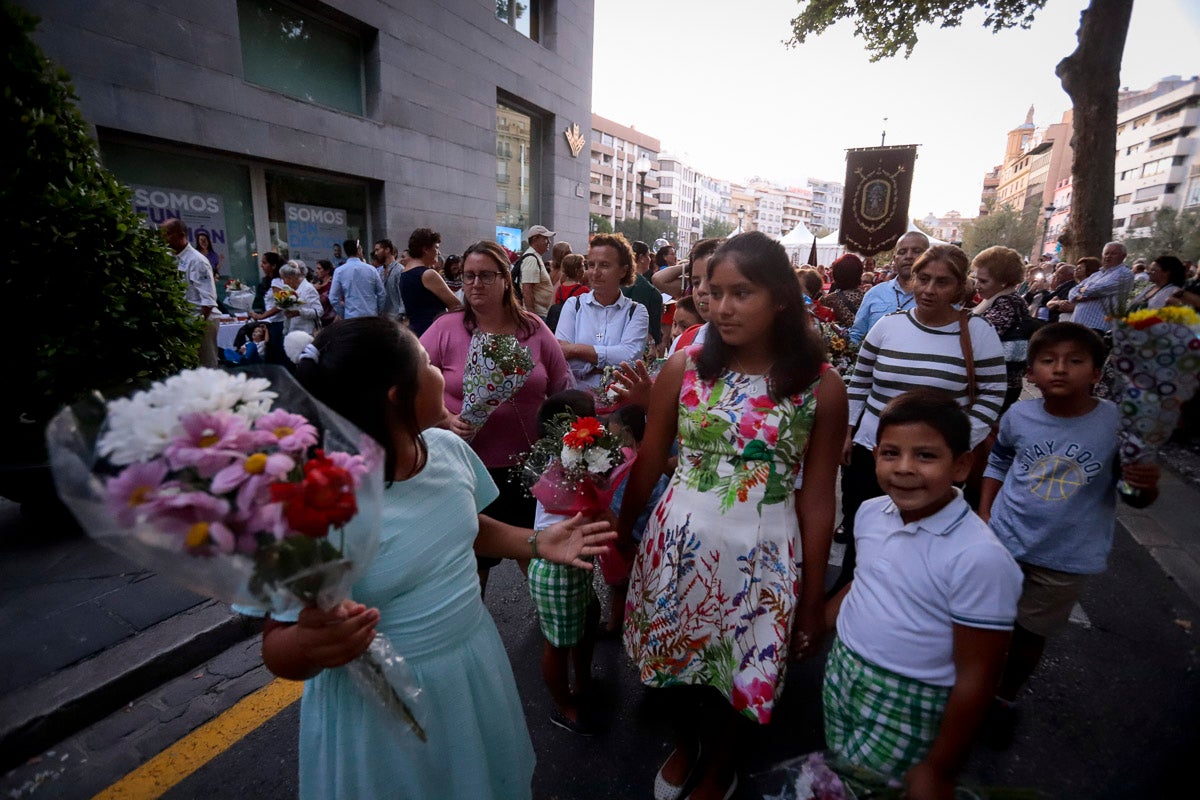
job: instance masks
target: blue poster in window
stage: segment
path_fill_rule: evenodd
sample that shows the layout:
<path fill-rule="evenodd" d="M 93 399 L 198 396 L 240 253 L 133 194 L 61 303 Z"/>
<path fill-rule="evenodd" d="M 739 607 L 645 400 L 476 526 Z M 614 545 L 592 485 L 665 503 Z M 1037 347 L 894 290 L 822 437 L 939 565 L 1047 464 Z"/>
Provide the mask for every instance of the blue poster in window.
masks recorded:
<path fill-rule="evenodd" d="M 347 210 L 300 204 L 284 203 L 286 223 L 286 243 L 280 241 L 279 246 L 288 250 L 288 258 L 303 260 L 307 266 L 315 268 L 317 260 L 326 259 L 336 262 L 333 249 L 335 245 L 340 249 L 343 241 L 347 235 Z"/>
<path fill-rule="evenodd" d="M 221 275 L 226 272 L 226 259 L 228 248 L 223 199 L 219 194 L 180 189 L 139 185 L 134 184 L 129 187 L 133 190 L 133 204 L 135 212 L 144 216 L 152 227 L 158 227 L 168 219 L 179 218 L 187 225 L 189 242 L 210 260 L 218 284 Z"/>
<path fill-rule="evenodd" d="M 497 225 L 496 230 L 496 241 L 511 251 L 521 253 L 522 230 L 518 228 Z"/>

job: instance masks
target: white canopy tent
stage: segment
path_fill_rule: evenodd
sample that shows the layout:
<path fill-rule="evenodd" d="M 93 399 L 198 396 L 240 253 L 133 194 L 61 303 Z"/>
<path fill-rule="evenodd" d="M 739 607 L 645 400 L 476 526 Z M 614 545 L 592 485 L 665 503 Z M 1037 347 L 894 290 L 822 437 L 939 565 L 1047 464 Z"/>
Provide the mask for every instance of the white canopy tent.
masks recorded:
<path fill-rule="evenodd" d="M 814 240 L 816 240 L 818 264 L 828 266 L 845 252 L 845 247 L 837 243 L 837 231 L 818 239 L 802 221 L 780 241 L 786 249 L 793 264 L 806 264 L 812 248 Z"/>

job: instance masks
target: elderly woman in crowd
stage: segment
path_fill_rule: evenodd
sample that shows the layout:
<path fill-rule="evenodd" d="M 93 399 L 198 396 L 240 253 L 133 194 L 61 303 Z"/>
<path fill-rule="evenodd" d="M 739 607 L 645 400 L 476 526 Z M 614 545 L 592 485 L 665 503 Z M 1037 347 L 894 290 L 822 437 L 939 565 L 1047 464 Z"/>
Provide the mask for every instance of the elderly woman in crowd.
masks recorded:
<path fill-rule="evenodd" d="M 972 310 L 972 314 L 986 320 L 995 330 L 1004 346 L 1007 378 L 1007 389 L 1001 413 L 1019 399 L 1026 369 L 1025 348 L 1027 344 L 1030 313 L 1028 306 L 1017 289 L 1025 271 L 1022 257 L 1013 249 L 1001 246 L 993 246 L 982 251 L 972 262 L 971 269 L 981 301 Z"/>
<path fill-rule="evenodd" d="M 1058 314 L 1058 321 L 1071 321 L 1075 307 L 1074 303 L 1068 299 L 1069 290 L 1060 296 L 1058 290 L 1046 304 L 1047 309 L 1053 314 Z M 1077 262 L 1073 272 L 1073 281 L 1069 284 L 1073 288 L 1085 279 L 1098 271 L 1101 267 L 1100 259 L 1093 257 L 1082 257 Z"/>
<path fill-rule="evenodd" d="M 836 324 L 847 328 L 852 325 L 864 295 L 861 285 L 863 273 L 863 261 L 855 254 L 845 254 L 834 261 L 830 270 L 832 278 L 831 291 L 821 297 L 820 304 L 833 313 Z"/>
<path fill-rule="evenodd" d="M 295 293 L 300 302 L 298 306 L 281 310 L 285 321 L 285 334 L 300 331 L 311 335 L 315 333 L 322 313 L 321 301 L 319 291 L 306 279 L 304 269 L 295 262 L 290 261 L 280 269 L 280 277 L 283 283 Z"/>
<path fill-rule="evenodd" d="M 622 234 L 601 234 L 593 237 L 589 248 L 585 273 L 592 292 L 572 298 L 564 304 L 555 334 L 579 385 L 595 388 L 599 387 L 605 367 L 618 367 L 624 360 L 631 363 L 643 355 L 647 342 L 649 319 L 646 307 L 622 294 L 621 287 L 632 285 L 636 278 L 633 251 Z"/>
<path fill-rule="evenodd" d="M 1181 260 L 1174 256 L 1163 254 L 1156 258 L 1150 265 L 1147 271 L 1149 282 L 1130 302 L 1131 310 L 1163 308 L 1176 293 L 1182 290 L 1186 282 L 1186 270 Z"/>
<path fill-rule="evenodd" d="M 969 315 L 955 306 L 962 301 L 967 281 L 968 260 L 964 252 L 954 245 L 934 245 L 920 255 L 911 269 L 915 306 L 901 313 L 888 314 L 872 326 L 865 337 L 848 387 L 849 423 L 842 462 L 848 465 L 842 476 L 843 527 L 849 538 L 838 588 L 851 580 L 854 566 L 853 523 L 860 504 L 883 493 L 875 477 L 874 451 L 879 414 L 890 399 L 915 388 L 936 388 L 952 393 L 971 421 L 971 447 L 981 444 L 998 420 L 1007 384 L 1003 349 L 996 331 L 981 317 Z M 968 379 L 967 359 L 971 359 L 974 382 Z"/>
<path fill-rule="evenodd" d="M 468 440 L 499 488 L 500 497 L 482 512 L 500 521 L 520 527 L 533 527 L 534 503 L 516 480 L 514 457 L 531 449 L 537 438 L 537 411 L 544 400 L 551 395 L 576 385 L 557 341 L 540 318 L 522 308 L 515 294 L 509 262 L 501 245 L 483 240 L 468 247 L 463 256 L 464 307 L 436 319 L 420 338 L 433 366 L 441 370 L 444 380 L 444 403 L 450 415 L 444 426 Z M 529 350 L 535 367 L 522 387 L 498 406 L 479 429 L 459 417 L 464 402 L 463 379 L 473 336 L 485 334 L 510 334 Z M 499 559 L 476 557 L 481 585 L 485 589 L 489 569 L 499 563 Z"/>

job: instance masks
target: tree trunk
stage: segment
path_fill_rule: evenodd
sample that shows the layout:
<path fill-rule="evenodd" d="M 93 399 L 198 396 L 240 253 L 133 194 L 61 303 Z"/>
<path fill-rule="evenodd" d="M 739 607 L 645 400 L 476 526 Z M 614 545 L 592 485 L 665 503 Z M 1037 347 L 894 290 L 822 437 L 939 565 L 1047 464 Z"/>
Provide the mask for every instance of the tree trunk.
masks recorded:
<path fill-rule="evenodd" d="M 1070 236 L 1065 245 L 1067 260 L 1073 262 L 1083 256 L 1099 256 L 1103 247 L 1112 237 L 1112 211 L 1114 198 L 1116 134 L 1120 68 L 1134 0 L 1092 0 L 1088 8 L 1082 12 L 1076 50 L 1057 65 L 1056 73 L 1074 106 L 1072 178 L 1072 198 L 1069 225 Z"/>

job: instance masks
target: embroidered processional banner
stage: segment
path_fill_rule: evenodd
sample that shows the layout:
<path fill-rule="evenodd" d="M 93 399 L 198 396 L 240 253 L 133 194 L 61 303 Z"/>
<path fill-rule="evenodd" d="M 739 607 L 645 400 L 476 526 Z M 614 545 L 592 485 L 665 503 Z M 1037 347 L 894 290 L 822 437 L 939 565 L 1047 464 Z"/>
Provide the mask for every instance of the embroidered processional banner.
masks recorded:
<path fill-rule="evenodd" d="M 891 249 L 908 228 L 908 210 L 917 145 L 847 149 L 847 168 L 839 240 L 849 251 L 869 256 Z"/>

